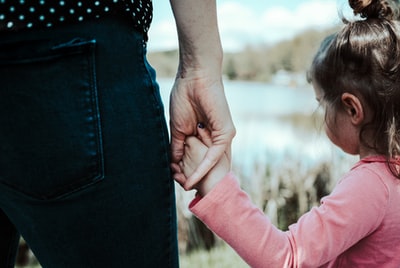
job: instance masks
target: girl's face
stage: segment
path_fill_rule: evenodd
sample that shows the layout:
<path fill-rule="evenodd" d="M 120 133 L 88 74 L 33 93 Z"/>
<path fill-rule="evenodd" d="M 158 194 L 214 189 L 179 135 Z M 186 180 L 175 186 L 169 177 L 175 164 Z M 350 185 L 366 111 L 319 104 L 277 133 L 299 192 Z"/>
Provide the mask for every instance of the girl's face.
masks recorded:
<path fill-rule="evenodd" d="M 319 87 L 314 84 L 314 89 L 316 98 L 322 108 L 324 109 L 325 113 L 324 129 L 327 135 L 331 142 L 343 150 L 344 152 L 355 155 L 360 154 L 360 145 L 358 133 L 358 128 L 353 125 L 351 121 L 351 116 L 343 109 L 334 107 L 324 100 L 323 91 Z"/>

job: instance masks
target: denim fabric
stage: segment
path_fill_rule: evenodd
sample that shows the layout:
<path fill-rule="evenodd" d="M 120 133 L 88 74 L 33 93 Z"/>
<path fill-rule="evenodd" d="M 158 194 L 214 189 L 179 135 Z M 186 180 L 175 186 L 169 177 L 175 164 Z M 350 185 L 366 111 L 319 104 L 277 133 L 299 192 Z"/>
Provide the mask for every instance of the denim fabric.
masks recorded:
<path fill-rule="evenodd" d="M 6 214 L 1 218 L 9 219 L 18 231 L 8 233 L 11 240 L 18 232 L 24 237 L 43 267 L 58 268 L 69 267 L 178 267 L 174 186 L 170 175 L 168 134 L 158 86 L 155 80 L 155 73 L 146 60 L 146 45 L 141 34 L 134 31 L 129 16 L 103 18 L 74 25 L 15 33 L 0 33 L 0 209 Z M 12 259 L 12 252 L 0 252 L 0 259 L 7 254 Z M 0 249 L 4 242 L 0 238 Z M 7 222 L 2 220 L 1 226 Z"/>
<path fill-rule="evenodd" d="M 5 268 L 13 268 L 16 257 L 16 254 L 20 236 L 15 227 L 9 220 L 7 216 L 0 209 L 0 267 Z"/>

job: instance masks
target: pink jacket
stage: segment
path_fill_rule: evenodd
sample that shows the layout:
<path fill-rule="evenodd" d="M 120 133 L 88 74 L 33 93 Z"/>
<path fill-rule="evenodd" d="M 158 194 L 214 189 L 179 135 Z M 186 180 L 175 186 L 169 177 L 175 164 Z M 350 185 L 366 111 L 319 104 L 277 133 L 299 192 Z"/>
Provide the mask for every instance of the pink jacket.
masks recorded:
<path fill-rule="evenodd" d="M 221 238 L 228 242 L 251 267 L 273 268 L 290 267 L 377 267 L 381 268 L 390 267 L 400 267 L 400 180 L 394 177 L 388 169 L 383 157 L 368 157 L 358 162 L 339 182 L 331 194 L 323 198 L 319 207 L 314 208 L 300 218 L 297 223 L 290 226 L 288 231 L 281 231 L 274 227 L 260 209 L 253 205 L 248 195 L 242 191 L 233 173 L 228 173 L 223 180 L 208 194 L 202 198 L 196 197 L 190 205 L 191 211 Z"/>

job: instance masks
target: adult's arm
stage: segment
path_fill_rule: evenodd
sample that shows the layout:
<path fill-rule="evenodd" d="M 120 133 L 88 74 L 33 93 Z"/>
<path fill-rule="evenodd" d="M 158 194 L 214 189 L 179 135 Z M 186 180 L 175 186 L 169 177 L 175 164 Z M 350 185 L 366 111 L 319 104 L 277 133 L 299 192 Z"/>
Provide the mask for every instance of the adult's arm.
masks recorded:
<path fill-rule="evenodd" d="M 230 159 L 230 147 L 235 131 L 226 99 L 222 79 L 222 64 L 223 54 L 217 22 L 216 0 L 170 0 L 177 27 L 179 42 L 179 65 L 174 85 L 171 92 L 170 101 L 170 123 L 172 160 L 173 164 L 178 164 L 184 153 L 184 141 L 187 136 L 196 135 L 198 123 L 202 123 L 211 132 L 212 144 L 202 162 L 190 177 L 186 178 L 182 172 L 175 172 L 174 177 L 184 182 L 182 186 L 187 190 L 192 188 L 215 164 L 225 152 Z"/>

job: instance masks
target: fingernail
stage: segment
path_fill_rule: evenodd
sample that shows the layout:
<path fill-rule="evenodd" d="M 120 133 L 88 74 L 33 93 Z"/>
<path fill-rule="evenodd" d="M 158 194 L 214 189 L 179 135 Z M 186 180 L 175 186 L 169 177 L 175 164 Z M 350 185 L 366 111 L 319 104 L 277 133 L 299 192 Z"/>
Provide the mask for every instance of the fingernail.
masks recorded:
<path fill-rule="evenodd" d="M 203 129 L 204 129 L 204 124 L 202 123 L 198 123 L 198 128 Z"/>

